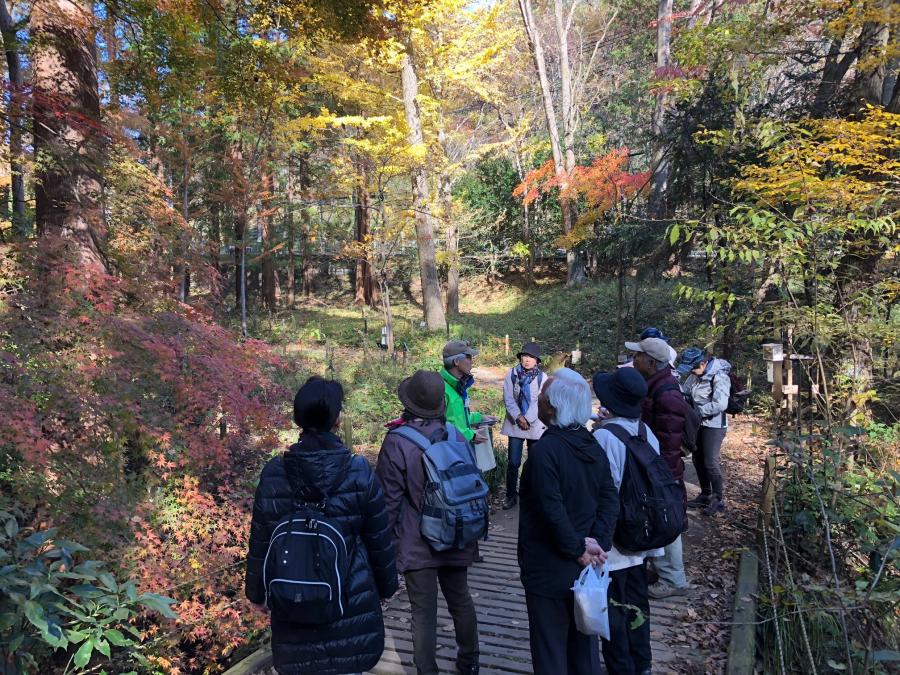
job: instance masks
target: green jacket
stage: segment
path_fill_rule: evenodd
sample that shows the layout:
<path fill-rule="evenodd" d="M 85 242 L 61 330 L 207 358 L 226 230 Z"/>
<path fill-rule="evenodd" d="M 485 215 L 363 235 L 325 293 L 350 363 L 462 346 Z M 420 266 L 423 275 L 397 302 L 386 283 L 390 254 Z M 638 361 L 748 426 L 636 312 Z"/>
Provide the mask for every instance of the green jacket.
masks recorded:
<path fill-rule="evenodd" d="M 482 421 L 482 413 L 469 412 L 468 403 L 464 401 L 459 391 L 459 381 L 443 367 L 439 372 L 444 381 L 445 388 L 446 420 L 457 428 L 470 442 L 473 438 L 475 433 L 471 425 Z"/>

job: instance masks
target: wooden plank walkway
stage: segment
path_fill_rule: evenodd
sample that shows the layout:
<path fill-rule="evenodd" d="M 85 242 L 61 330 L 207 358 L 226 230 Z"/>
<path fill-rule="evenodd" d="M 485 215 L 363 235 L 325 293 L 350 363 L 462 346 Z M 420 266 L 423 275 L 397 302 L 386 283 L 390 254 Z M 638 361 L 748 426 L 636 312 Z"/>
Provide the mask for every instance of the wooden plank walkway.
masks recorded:
<path fill-rule="evenodd" d="M 492 525 L 488 542 L 481 542 L 480 549 L 485 560 L 470 567 L 469 583 L 477 613 L 479 625 L 481 674 L 486 675 L 499 675 L 507 673 L 527 674 L 532 672 L 530 660 L 528 620 L 516 555 L 516 533 L 500 525 Z M 702 663 L 705 655 L 694 648 L 674 643 L 669 636 L 684 632 L 682 614 L 690 604 L 690 596 L 651 602 L 651 641 L 654 661 L 653 672 L 664 673 L 676 668 L 682 671 L 687 662 Z M 375 675 L 415 675 L 409 601 L 404 589 L 385 608 L 386 644 L 385 652 L 377 667 L 370 672 Z M 442 673 L 454 674 L 456 647 L 452 620 L 443 598 L 439 592 L 438 625 L 438 665 Z M 263 675 L 276 675 L 269 660 L 264 666 L 258 666 L 251 671 Z"/>

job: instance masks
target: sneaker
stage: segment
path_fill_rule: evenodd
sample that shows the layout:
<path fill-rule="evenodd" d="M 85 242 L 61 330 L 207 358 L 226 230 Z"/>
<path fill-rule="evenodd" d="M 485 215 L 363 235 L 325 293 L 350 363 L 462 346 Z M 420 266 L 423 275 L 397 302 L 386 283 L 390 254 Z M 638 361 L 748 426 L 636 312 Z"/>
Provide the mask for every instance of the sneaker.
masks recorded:
<path fill-rule="evenodd" d="M 514 496 L 506 499 L 504 504 L 502 507 L 503 510 L 508 510 L 514 508 L 518 503 L 518 497 Z"/>
<path fill-rule="evenodd" d="M 688 593 L 688 587 L 676 587 L 662 580 L 660 580 L 648 586 L 648 594 L 651 598 L 658 599 L 674 596 L 682 596 Z"/>
<path fill-rule="evenodd" d="M 687 507 L 695 509 L 698 508 L 703 508 L 707 507 L 710 503 L 712 496 L 707 494 L 701 494 L 691 500 L 687 501 Z"/>
<path fill-rule="evenodd" d="M 710 501 L 708 506 L 703 511 L 704 515 L 711 516 L 719 514 L 724 513 L 725 509 L 725 502 L 721 499 L 715 498 Z"/>

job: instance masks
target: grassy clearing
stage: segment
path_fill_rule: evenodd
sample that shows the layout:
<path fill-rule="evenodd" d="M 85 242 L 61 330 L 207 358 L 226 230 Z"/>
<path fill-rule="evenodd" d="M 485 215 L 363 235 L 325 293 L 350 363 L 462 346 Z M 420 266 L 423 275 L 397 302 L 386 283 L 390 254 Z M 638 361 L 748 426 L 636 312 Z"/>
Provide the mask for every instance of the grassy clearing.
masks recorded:
<path fill-rule="evenodd" d="M 437 369 L 447 333 L 427 333 L 420 327 L 421 309 L 414 303 L 400 302 L 394 306 L 396 343 L 400 351 L 392 361 L 379 347 L 382 319 L 379 313 L 353 306 L 348 295 L 329 296 L 327 303 L 316 300 L 299 309 L 253 319 L 251 333 L 275 345 L 294 366 L 281 373 L 281 382 L 294 391 L 311 373 L 335 377 L 343 383 L 347 392 L 346 412 L 352 423 L 353 442 L 359 452 L 376 453 L 384 434 L 383 424 L 401 413 L 395 390 L 401 379 L 419 368 Z M 584 355 L 580 369 L 586 373 L 611 367 L 622 346 L 616 345 L 616 282 L 600 281 L 573 290 L 560 284 L 542 284 L 528 290 L 505 283 L 488 284 L 479 279 L 467 279 L 463 285 L 461 315 L 452 320 L 448 335 L 470 340 L 481 351 L 476 363 L 486 366 L 510 366 L 515 360 L 514 354 L 522 343 L 535 337 L 549 354 L 569 351 L 579 345 Z M 662 281 L 644 283 L 639 298 L 637 317 L 633 318 L 633 286 L 629 286 L 624 336 L 629 339 L 647 325 L 658 325 L 670 335 L 677 348 L 702 340 L 706 328 L 698 322 L 697 307 L 675 301 L 672 294 L 674 283 Z M 472 395 L 473 409 L 501 416 L 503 410 L 501 392 L 477 386 Z M 511 356 L 504 353 L 503 336 L 510 336 Z"/>

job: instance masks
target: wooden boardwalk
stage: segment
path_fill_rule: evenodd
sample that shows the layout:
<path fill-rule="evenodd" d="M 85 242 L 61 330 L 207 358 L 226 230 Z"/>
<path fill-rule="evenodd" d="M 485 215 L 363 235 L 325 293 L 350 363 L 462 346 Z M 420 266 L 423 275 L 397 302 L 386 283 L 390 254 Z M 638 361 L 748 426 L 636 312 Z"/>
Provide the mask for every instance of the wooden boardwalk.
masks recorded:
<path fill-rule="evenodd" d="M 516 533 L 500 525 L 492 525 L 488 542 L 481 542 L 480 549 L 485 560 L 470 567 L 469 583 L 478 616 L 479 628 L 481 674 L 488 675 L 511 673 L 527 674 L 532 672 L 530 660 L 528 622 L 523 588 L 519 580 L 519 570 L 516 557 Z M 653 668 L 655 673 L 665 673 L 678 667 L 681 671 L 687 662 L 702 663 L 704 655 L 694 648 L 676 644 L 668 638 L 674 633 L 684 633 L 683 620 L 679 617 L 689 605 L 689 596 L 651 602 L 651 640 L 654 661 Z M 386 629 L 386 647 L 383 657 L 372 673 L 376 675 L 415 675 L 409 602 L 405 591 L 401 591 L 388 605 L 384 613 Z M 438 627 L 438 664 L 442 673 L 455 674 L 456 647 L 452 619 L 439 592 Z M 270 661 L 261 658 L 254 668 L 242 671 L 264 675 L 275 675 Z"/>

